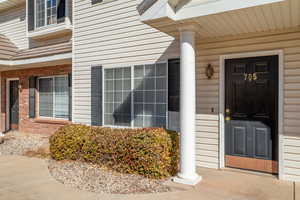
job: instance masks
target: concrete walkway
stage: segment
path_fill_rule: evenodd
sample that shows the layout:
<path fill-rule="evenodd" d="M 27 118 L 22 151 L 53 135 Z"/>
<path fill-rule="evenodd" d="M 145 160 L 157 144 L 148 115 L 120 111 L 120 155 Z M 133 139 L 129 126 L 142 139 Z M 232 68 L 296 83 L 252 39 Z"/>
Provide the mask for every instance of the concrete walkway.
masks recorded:
<path fill-rule="evenodd" d="M 118 195 L 98 194 L 80 191 L 66 187 L 53 179 L 48 172 L 46 161 L 40 159 L 14 156 L 0 156 L 0 200 L 99 200 L 119 200 L 119 199 L 134 200 L 222 200 L 300 200 L 300 187 L 296 186 L 296 191 L 294 191 L 294 185 L 292 182 L 280 181 L 273 177 L 265 175 L 252 174 L 236 171 L 225 170 L 225 171 L 200 168 L 199 172 L 203 177 L 203 181 L 195 187 L 190 187 L 174 184 L 171 186 L 178 188 L 177 192 L 141 195 Z"/>

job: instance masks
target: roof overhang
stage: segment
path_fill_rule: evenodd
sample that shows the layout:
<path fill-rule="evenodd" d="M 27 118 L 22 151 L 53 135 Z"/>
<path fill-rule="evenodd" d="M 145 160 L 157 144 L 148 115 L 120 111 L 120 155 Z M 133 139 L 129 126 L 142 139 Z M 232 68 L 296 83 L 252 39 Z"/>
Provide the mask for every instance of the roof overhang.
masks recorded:
<path fill-rule="evenodd" d="M 138 10 L 141 16 L 141 21 L 145 22 L 162 18 L 168 18 L 174 21 L 178 21 L 193 18 L 210 15 L 241 9 L 273 3 L 284 1 L 285 0 L 145 0 L 138 6 Z"/>
<path fill-rule="evenodd" d="M 56 55 L 46 56 L 42 57 L 25 59 L 19 60 L 10 60 L 12 61 L 4 60 L 0 60 L 0 71 L 12 70 L 28 68 L 37 67 L 43 67 L 56 65 L 71 64 L 72 62 L 72 54 L 71 52 L 69 53 L 65 53 Z"/>
<path fill-rule="evenodd" d="M 51 62 L 61 60 L 72 59 L 72 53 L 66 53 L 62 54 L 48 56 L 35 58 L 24 59 L 20 60 L 10 60 L 12 61 L 6 60 L 0 60 L 0 65 L 10 66 L 25 65 L 39 63 Z"/>

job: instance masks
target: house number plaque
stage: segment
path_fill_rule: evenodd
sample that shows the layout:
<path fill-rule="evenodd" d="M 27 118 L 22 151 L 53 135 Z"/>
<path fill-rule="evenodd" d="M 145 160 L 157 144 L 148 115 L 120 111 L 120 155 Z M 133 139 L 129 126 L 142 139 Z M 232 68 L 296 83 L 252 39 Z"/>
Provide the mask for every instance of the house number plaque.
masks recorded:
<path fill-rule="evenodd" d="M 244 73 L 244 80 L 247 81 L 248 80 L 250 82 L 254 80 L 254 81 L 258 79 L 258 78 L 256 73 L 251 73 L 253 74 L 249 73 L 250 74 Z"/>

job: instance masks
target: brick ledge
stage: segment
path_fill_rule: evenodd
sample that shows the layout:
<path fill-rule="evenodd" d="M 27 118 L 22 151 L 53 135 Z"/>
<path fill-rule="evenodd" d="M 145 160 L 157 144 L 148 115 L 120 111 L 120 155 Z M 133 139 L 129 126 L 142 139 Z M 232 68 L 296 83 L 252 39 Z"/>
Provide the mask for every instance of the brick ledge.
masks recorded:
<path fill-rule="evenodd" d="M 52 124 L 66 125 L 71 124 L 71 121 L 67 120 L 53 119 L 35 118 L 37 119 L 34 119 L 34 122 L 37 123 Z"/>

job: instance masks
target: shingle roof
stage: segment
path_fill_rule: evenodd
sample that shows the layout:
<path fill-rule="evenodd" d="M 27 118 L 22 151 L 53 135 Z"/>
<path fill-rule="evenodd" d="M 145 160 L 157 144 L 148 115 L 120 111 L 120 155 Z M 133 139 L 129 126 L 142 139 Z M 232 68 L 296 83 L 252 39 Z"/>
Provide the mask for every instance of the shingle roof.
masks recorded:
<path fill-rule="evenodd" d="M 18 50 L 18 48 L 5 36 L 1 34 L 0 35 L 0 60 L 18 60 L 34 58 L 49 56 L 55 55 L 59 54 L 72 52 L 72 43 L 68 42 L 51 45 L 23 50 Z"/>
<path fill-rule="evenodd" d="M 17 60 L 33 58 L 42 57 L 48 56 L 55 55 L 59 54 L 72 52 L 72 43 L 70 42 L 67 42 L 63 43 L 58 43 L 60 44 L 51 45 L 40 47 L 29 49 L 17 51 L 19 52 L 13 58 L 13 60 Z"/>
<path fill-rule="evenodd" d="M 11 60 L 16 54 L 18 50 L 16 46 L 5 36 L 1 34 L 0 35 L 0 60 Z"/>

